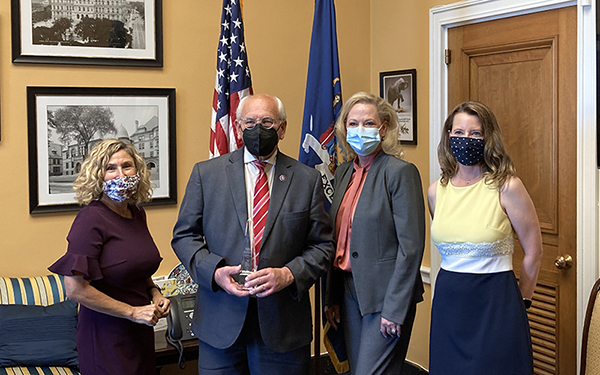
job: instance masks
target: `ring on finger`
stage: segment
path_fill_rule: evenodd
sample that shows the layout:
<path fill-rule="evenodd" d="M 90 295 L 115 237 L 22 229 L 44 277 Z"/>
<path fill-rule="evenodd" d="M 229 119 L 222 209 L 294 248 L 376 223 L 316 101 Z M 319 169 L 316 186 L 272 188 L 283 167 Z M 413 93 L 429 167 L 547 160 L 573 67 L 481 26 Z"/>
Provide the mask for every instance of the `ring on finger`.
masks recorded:
<path fill-rule="evenodd" d="M 392 334 L 396 334 L 397 330 L 396 332 L 396 329 L 392 329 L 391 332 Z"/>

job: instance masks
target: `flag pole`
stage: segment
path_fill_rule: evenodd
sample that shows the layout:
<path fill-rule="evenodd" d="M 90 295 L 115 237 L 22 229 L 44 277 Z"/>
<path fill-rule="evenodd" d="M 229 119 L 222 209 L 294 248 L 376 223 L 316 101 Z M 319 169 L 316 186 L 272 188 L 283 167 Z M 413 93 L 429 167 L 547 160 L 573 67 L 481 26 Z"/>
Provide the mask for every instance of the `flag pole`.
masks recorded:
<path fill-rule="evenodd" d="M 314 295 L 315 295 L 314 312 L 314 318 L 315 322 L 314 327 L 314 375 L 321 375 L 320 362 L 320 355 L 321 341 L 320 336 L 321 318 L 321 299 L 320 295 L 321 285 L 321 278 L 319 278 L 314 286 L 315 290 Z"/>
<path fill-rule="evenodd" d="M 334 0 L 315 0 L 315 7 L 310 47 L 300 149 L 298 160 L 308 166 L 316 169 L 321 173 L 327 208 L 329 209 L 333 196 L 333 180 L 337 157 L 334 125 L 342 106 L 341 97 L 341 87 L 338 56 Z M 314 375 L 320 375 L 321 371 L 320 353 L 322 340 L 335 368 L 337 373 L 342 373 L 347 371 L 348 364 L 344 339 L 342 330 L 328 330 L 321 326 L 324 302 L 322 297 L 327 293 L 321 289 L 326 287 L 326 283 L 322 277 L 315 282 L 314 303 Z M 321 332 L 322 328 L 324 333 L 322 339 Z"/>

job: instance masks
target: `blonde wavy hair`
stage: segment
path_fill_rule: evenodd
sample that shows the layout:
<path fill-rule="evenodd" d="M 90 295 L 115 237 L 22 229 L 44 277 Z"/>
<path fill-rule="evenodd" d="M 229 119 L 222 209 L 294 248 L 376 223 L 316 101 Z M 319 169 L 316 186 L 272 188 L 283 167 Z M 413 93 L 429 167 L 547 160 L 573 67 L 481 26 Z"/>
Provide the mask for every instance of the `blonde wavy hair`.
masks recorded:
<path fill-rule="evenodd" d="M 490 109 L 482 103 L 474 101 L 467 101 L 458 105 L 450 114 L 445 121 L 443 128 L 440 142 L 438 146 L 438 157 L 441 170 L 441 175 L 440 182 L 442 186 L 446 186 L 450 179 L 455 176 L 459 168 L 458 163 L 451 151 L 449 138 L 455 116 L 460 113 L 464 113 L 478 118 L 482 126 L 484 141 L 484 153 L 483 162 L 485 183 L 494 185 L 499 191 L 503 187 L 509 178 L 516 175 L 516 170 L 512 161 L 504 146 L 500 129 L 494 115 Z"/>
<path fill-rule="evenodd" d="M 364 92 L 357 92 L 348 99 L 343 105 L 335 125 L 335 132 L 338 144 L 340 145 L 346 156 L 346 160 L 353 160 L 357 154 L 348 143 L 346 140 L 347 134 L 346 125 L 349 113 L 355 104 L 366 104 L 375 106 L 380 120 L 382 124 L 387 123 L 387 127 L 381 142 L 381 147 L 384 152 L 397 158 L 401 159 L 404 153 L 398 138 L 398 121 L 396 112 L 392 106 L 385 100 L 377 96 Z"/>
<path fill-rule="evenodd" d="M 103 193 L 102 187 L 108 163 L 113 154 L 121 150 L 125 151 L 133 158 L 136 169 L 136 173 L 141 177 L 136 191 L 130 200 L 137 204 L 151 200 L 152 189 L 150 179 L 150 173 L 143 158 L 138 152 L 134 145 L 117 139 L 106 139 L 94 147 L 83 162 L 82 167 L 73 185 L 73 190 L 80 205 L 84 206 L 101 197 Z"/>

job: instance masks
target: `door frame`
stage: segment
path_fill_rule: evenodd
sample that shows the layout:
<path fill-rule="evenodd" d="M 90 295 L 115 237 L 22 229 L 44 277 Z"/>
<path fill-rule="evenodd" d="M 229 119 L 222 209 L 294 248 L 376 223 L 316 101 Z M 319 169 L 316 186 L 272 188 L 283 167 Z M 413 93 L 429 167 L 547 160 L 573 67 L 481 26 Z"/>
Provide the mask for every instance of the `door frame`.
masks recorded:
<path fill-rule="evenodd" d="M 448 113 L 447 103 L 448 75 L 444 52 L 448 44 L 448 28 L 576 5 L 577 9 L 577 168 L 577 266 L 577 354 L 579 359 L 581 352 L 581 338 L 588 296 L 592 287 L 599 275 L 598 230 L 599 201 L 596 144 L 596 19 L 596 0 L 465 0 L 447 5 L 437 6 L 430 9 L 430 80 L 429 84 L 430 100 L 429 107 L 430 127 L 429 131 L 430 183 L 438 179 L 441 171 L 437 160 L 437 148 L 441 135 L 442 125 Z M 430 241 L 431 265 L 430 276 L 433 286 L 440 267 L 441 259 L 434 244 Z M 580 364 L 578 359 L 578 373 Z"/>

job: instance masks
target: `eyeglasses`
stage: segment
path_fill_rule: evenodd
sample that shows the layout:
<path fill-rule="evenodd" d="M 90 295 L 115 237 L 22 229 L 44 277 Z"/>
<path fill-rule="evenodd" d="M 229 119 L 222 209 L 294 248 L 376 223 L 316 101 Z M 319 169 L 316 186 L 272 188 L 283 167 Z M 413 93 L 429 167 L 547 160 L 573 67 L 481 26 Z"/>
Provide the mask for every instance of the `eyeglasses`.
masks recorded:
<path fill-rule="evenodd" d="M 280 121 L 275 119 L 267 116 L 260 119 L 251 118 L 251 117 L 247 118 L 243 118 L 243 119 L 239 121 L 243 124 L 246 129 L 250 129 L 252 128 L 257 124 L 261 124 L 263 127 L 268 128 L 272 128 L 276 123 Z"/>
<path fill-rule="evenodd" d="M 362 125 L 367 128 L 377 128 L 381 126 L 381 124 L 379 124 L 376 122 L 372 120 L 369 120 L 362 122 Z M 348 121 L 347 122 L 347 127 L 353 127 L 351 128 L 357 127 L 361 124 L 360 123 L 359 121 L 350 120 Z"/>

